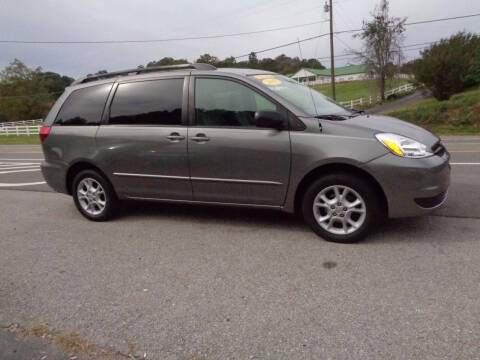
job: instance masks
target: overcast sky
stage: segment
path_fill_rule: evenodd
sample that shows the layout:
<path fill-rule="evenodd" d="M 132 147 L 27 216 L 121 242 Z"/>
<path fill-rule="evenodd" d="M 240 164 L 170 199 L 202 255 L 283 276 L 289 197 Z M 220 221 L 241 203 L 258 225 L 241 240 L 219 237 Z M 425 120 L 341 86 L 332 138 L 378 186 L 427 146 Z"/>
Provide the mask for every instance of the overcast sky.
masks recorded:
<path fill-rule="evenodd" d="M 323 0 L 243 0 L 239 1 L 191 0 L 162 1 L 152 0 L 0 0 L 0 40 L 69 41 L 113 40 L 140 40 L 187 36 L 215 35 L 258 30 L 301 24 L 329 19 L 323 11 Z M 328 22 L 299 28 L 230 38 L 138 44 L 90 44 L 86 45 L 32 44 L 0 44 L 0 67 L 2 68 L 16 57 L 31 67 L 40 66 L 46 71 L 53 71 L 74 77 L 78 77 L 104 68 L 110 71 L 134 67 L 167 56 L 193 61 L 205 52 L 219 57 L 236 56 L 328 32 Z M 480 13 L 480 0 L 390 0 L 391 14 L 401 17 L 408 17 L 408 22 Z M 462 30 L 480 33 L 480 17 L 436 23 L 408 26 L 404 45 L 434 41 Z M 334 0 L 334 22 L 335 30 L 358 28 L 380 0 Z M 301 43 L 301 50 L 304 58 L 329 56 L 329 44 L 328 37 Z M 361 46 L 360 40 L 352 38 L 352 34 L 341 34 L 335 39 L 336 55 L 348 52 L 347 46 L 355 49 Z M 259 57 L 274 57 L 283 53 L 292 56 L 299 56 L 300 48 L 296 45 L 259 54 Z M 419 51 L 408 51 L 404 53 L 408 59 L 417 56 Z M 343 65 L 350 60 L 339 60 L 336 65 Z M 329 61 L 322 59 L 323 64 L 329 68 Z"/>

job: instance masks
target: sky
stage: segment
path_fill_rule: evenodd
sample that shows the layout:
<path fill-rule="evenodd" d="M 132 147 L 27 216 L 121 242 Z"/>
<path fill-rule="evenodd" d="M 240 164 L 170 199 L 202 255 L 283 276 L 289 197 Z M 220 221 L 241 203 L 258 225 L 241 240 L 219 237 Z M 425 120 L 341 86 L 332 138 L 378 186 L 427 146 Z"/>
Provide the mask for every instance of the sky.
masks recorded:
<path fill-rule="evenodd" d="M 324 0 L 178 0 L 174 1 L 138 0 L 0 0 L 0 40 L 61 41 L 142 40 L 238 33 L 322 21 L 326 22 L 297 28 L 272 32 L 224 38 L 135 44 L 0 44 L 0 68 L 4 67 L 16 58 L 31 67 L 41 66 L 44 71 L 52 71 L 75 78 L 103 69 L 110 71 L 132 68 L 164 57 L 185 58 L 193 63 L 204 52 L 222 58 L 241 55 L 328 32 L 328 14 L 323 11 Z M 390 11 L 393 16 L 407 17 L 410 22 L 480 13 L 480 0 L 390 0 Z M 462 30 L 480 33 L 480 17 L 470 18 L 406 27 L 404 45 L 436 41 Z M 363 20 L 368 20 L 371 13 L 380 0 L 333 0 L 334 31 L 360 28 Z M 305 58 L 320 58 L 325 67 L 330 67 L 329 56 L 329 37 L 322 38 L 283 48 L 259 54 L 259 58 L 277 56 L 283 53 L 289 56 L 301 56 Z M 362 47 L 361 41 L 348 34 L 335 35 L 335 55 L 341 55 Z M 404 52 L 407 60 L 418 56 L 418 50 Z M 343 66 L 355 59 L 336 59 L 336 66 Z"/>

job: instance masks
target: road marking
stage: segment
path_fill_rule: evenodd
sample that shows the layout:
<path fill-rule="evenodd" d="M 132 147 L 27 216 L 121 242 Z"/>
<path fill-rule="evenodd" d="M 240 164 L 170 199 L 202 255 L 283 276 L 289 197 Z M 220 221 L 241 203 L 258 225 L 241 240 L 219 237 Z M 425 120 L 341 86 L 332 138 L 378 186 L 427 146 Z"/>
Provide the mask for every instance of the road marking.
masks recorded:
<path fill-rule="evenodd" d="M 450 165 L 480 165 L 480 163 L 450 163 Z"/>
<path fill-rule="evenodd" d="M 442 142 L 448 144 L 452 144 L 469 145 L 480 145 L 480 142 L 469 142 L 471 143 L 467 142 Z"/>
<path fill-rule="evenodd" d="M 0 187 L 9 187 L 26 186 L 39 185 L 46 184 L 46 182 L 32 182 L 30 183 L 11 183 L 13 184 L 7 183 L 0 183 Z"/>
<path fill-rule="evenodd" d="M 5 167 L 0 167 L 0 169 L 1 171 L 6 170 L 14 170 L 31 169 L 38 169 L 41 167 L 38 165 L 31 165 L 27 166 L 23 166 Z"/>
<path fill-rule="evenodd" d="M 29 162 L 0 162 L 0 167 L 18 166 L 28 166 L 35 165 L 39 166 L 40 164 L 41 163 Z"/>
<path fill-rule="evenodd" d="M 1 151 L 2 153 L 7 154 L 42 154 L 42 152 L 34 151 L 36 152 L 32 151 Z"/>
<path fill-rule="evenodd" d="M 480 153 L 480 150 L 448 150 L 449 153 Z"/>
<path fill-rule="evenodd" d="M 43 158 L 28 159 L 12 158 L 0 158 L 0 161 L 38 161 L 40 162 L 44 160 Z"/>
<path fill-rule="evenodd" d="M 21 170 L 4 171 L 0 171 L 0 174 L 7 174 L 16 173 L 25 172 L 40 171 L 40 168 L 35 169 Z"/>

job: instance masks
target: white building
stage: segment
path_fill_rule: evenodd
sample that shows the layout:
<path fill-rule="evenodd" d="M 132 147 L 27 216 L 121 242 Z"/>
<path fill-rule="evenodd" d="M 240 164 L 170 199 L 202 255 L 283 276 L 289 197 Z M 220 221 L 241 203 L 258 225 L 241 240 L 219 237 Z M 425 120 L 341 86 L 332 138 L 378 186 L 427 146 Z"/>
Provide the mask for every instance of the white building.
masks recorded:
<path fill-rule="evenodd" d="M 353 81 L 371 79 L 374 77 L 373 72 L 369 70 L 367 65 L 362 64 L 360 65 L 347 65 L 349 66 L 335 68 L 335 81 L 338 82 Z M 330 69 L 324 69 L 303 68 L 290 77 L 298 82 L 306 82 L 310 84 L 317 84 L 330 83 L 331 80 Z"/>

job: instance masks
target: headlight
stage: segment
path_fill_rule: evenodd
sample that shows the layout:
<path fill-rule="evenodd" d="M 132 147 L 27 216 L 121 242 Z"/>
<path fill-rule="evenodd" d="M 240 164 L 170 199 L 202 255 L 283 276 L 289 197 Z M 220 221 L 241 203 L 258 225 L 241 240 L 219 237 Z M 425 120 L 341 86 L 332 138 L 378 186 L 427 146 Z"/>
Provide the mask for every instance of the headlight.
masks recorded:
<path fill-rule="evenodd" d="M 378 140 L 388 149 L 393 153 L 398 156 L 409 158 L 422 158 L 433 155 L 431 152 L 427 151 L 427 146 L 419 142 L 409 138 L 402 136 L 390 133 L 380 133 L 375 135 Z"/>

